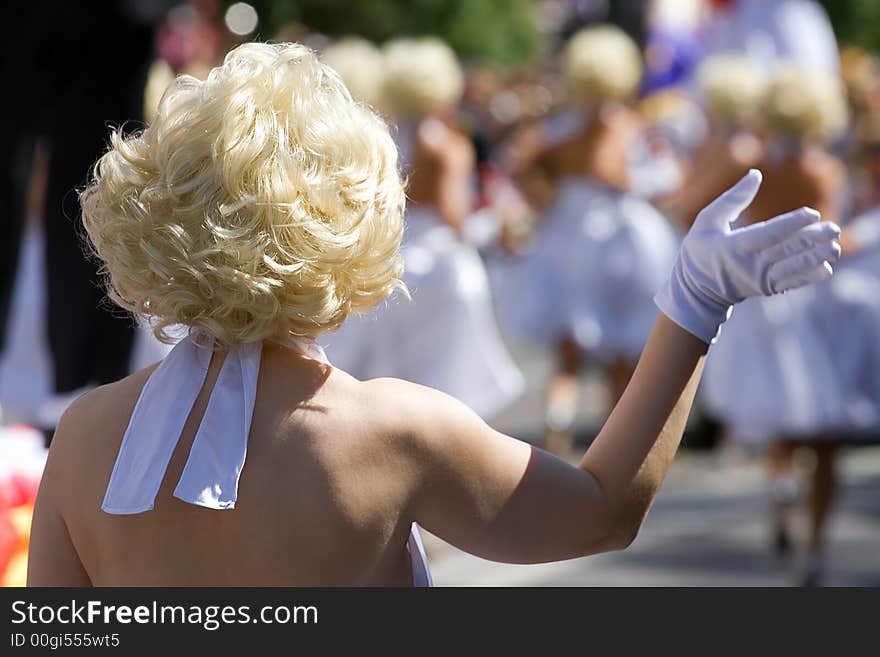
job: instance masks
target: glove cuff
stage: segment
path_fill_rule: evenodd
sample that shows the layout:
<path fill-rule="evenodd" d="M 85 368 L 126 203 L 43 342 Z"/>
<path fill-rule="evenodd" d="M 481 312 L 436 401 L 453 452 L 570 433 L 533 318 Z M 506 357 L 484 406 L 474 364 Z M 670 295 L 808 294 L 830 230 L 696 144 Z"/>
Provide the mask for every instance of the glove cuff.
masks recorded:
<path fill-rule="evenodd" d="M 676 264 L 668 280 L 654 297 L 654 302 L 667 317 L 685 330 L 708 344 L 714 344 L 720 333 L 721 326 L 731 315 L 732 305 L 720 303 L 701 294 L 693 286 L 688 284 L 687 277 L 683 274 L 681 259 Z"/>

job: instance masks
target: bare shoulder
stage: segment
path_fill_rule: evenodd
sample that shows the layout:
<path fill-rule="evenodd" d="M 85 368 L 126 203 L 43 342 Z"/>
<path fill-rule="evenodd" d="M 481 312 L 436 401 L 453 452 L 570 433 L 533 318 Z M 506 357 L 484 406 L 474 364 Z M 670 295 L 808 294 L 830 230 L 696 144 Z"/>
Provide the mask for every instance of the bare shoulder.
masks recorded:
<path fill-rule="evenodd" d="M 377 378 L 360 383 L 362 400 L 378 411 L 390 421 L 404 429 L 414 430 L 425 424 L 441 421 L 452 421 L 463 416 L 479 419 L 466 405 L 452 397 L 435 389 L 395 378 Z"/>
<path fill-rule="evenodd" d="M 105 427 L 119 421 L 128 422 L 131 412 L 149 377 L 158 365 L 154 365 L 138 371 L 121 380 L 95 388 L 84 394 L 74 401 L 65 412 L 59 424 L 59 430 L 69 434 L 92 433 L 88 431 L 98 425 Z"/>
<path fill-rule="evenodd" d="M 120 441 L 142 389 L 156 365 L 139 371 L 119 381 L 95 388 L 76 399 L 66 410 L 59 423 L 52 441 L 47 468 L 48 480 L 57 479 L 61 483 L 69 483 L 78 477 L 78 473 L 101 471 L 101 467 L 107 463 L 113 464 Z"/>
<path fill-rule="evenodd" d="M 386 434 L 396 436 L 399 447 L 412 455 L 427 462 L 443 459 L 446 453 L 458 453 L 479 442 L 480 438 L 494 432 L 477 414 L 462 402 L 444 393 L 431 388 L 394 378 L 380 378 L 361 383 L 361 396 L 363 403 L 371 408 L 373 416 Z"/>

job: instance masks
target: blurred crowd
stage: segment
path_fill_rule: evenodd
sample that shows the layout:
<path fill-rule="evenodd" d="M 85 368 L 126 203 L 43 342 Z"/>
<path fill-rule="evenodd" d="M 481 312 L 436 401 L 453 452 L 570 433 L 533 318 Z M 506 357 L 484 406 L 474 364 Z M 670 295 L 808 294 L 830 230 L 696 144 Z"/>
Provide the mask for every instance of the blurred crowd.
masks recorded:
<path fill-rule="evenodd" d="M 107 302 L 98 267 L 82 241 L 77 194 L 108 138 L 108 124 L 134 131 L 162 110 L 162 96 L 178 75 L 205 77 L 231 47 L 249 39 L 302 42 L 319 51 L 357 99 L 372 106 L 392 124 L 408 186 L 404 255 L 406 291 L 320 340 L 333 364 L 360 378 L 395 376 L 438 388 L 464 401 L 488 421 L 519 399 L 527 382 L 514 355 L 520 343 L 541 349 L 555 365 L 546 393 L 541 446 L 570 457 L 584 371 L 600 373 L 609 410 L 625 388 L 657 313 L 652 297 L 668 275 L 681 238 L 705 205 L 754 167 L 764 172 L 763 190 L 739 222 L 748 225 L 805 205 L 842 226 L 843 259 L 832 281 L 794 293 L 749 301 L 736 308 L 709 353 L 698 414 L 719 427 L 719 442 L 766 455 L 773 503 L 772 544 L 783 555 L 794 550 L 790 519 L 805 479 L 810 526 L 802 584 L 821 583 L 827 520 L 836 489 L 835 456 L 841 445 L 874 442 L 880 431 L 880 61 L 871 51 L 839 46 L 822 5 L 810 0 L 646 0 L 612 16 L 604 2 L 539 2 L 533 9 L 544 39 L 539 57 L 513 66 L 462 59 L 439 37 L 401 34 L 379 45 L 357 35 L 326 35 L 295 22 L 273 35 L 259 30 L 263 16 L 250 4 L 168 0 L 59 3 L 34 0 L 25 7 L 3 57 L 4 82 L 20 98 L 0 126 L 3 162 L 0 215 L 6 233 L 0 243 L 0 407 L 5 432 L 0 439 L 0 574 L 21 549 L 29 492 L 3 496 L 3 482 L 33 468 L 33 430 L 49 439 L 66 405 L 89 388 L 113 381 L 162 358 L 170 347 L 154 337 L 147 322 L 129 317 Z M 812 463 L 806 479 L 795 471 L 796 450 L 810 450 Z M 21 425 L 33 428 L 25 448 Z"/>

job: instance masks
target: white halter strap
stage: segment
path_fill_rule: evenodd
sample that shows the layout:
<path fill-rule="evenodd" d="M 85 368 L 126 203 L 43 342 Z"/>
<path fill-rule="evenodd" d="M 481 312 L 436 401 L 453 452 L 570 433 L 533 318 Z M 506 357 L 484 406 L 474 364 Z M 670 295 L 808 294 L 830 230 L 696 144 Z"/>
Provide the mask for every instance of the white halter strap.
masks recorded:
<path fill-rule="evenodd" d="M 204 345 L 189 337 L 177 344 L 148 379 L 135 406 L 119 450 L 101 508 L 108 514 L 138 514 L 152 509 L 170 460 L 195 402 L 204 384 L 213 351 L 213 341 L 208 339 Z M 182 501 L 212 509 L 234 509 L 237 498 L 239 478 L 245 462 L 261 360 L 262 342 L 243 344 L 229 351 L 216 381 L 181 475 L 173 494 Z M 411 558 L 415 586 L 431 586 L 431 579 L 424 550 L 417 528 L 413 523 L 407 545 Z M 282 344 L 300 352 L 305 356 L 329 365 L 323 349 L 312 340 L 291 338 Z"/>
<path fill-rule="evenodd" d="M 152 509 L 168 465 L 188 417 L 204 383 L 213 350 L 213 341 L 201 346 L 193 338 L 186 338 L 176 345 L 147 381 L 129 421 L 102 505 L 103 511 L 113 514 L 136 514 Z M 173 495 L 186 502 L 214 509 L 233 509 L 237 498 L 238 481 L 245 460 L 261 359 L 262 342 L 243 344 L 229 351 L 221 369 L 195 437 L 185 466 Z M 313 359 L 327 362 L 322 349 L 312 341 L 298 340 L 287 343 Z"/>

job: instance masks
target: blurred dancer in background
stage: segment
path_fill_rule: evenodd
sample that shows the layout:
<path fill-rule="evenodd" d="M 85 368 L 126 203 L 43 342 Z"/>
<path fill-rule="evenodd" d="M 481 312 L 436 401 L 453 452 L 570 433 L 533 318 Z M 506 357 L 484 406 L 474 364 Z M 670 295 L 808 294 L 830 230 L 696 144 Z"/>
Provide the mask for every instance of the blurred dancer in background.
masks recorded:
<path fill-rule="evenodd" d="M 684 230 L 690 228 L 698 212 L 712 199 L 761 162 L 763 155 L 763 143 L 756 130 L 759 108 L 764 96 L 766 82 L 762 73 L 745 56 L 730 54 L 710 57 L 702 63 L 697 73 L 698 91 L 708 119 L 708 130 L 705 138 L 693 154 L 685 181 L 677 191 L 661 200 L 660 206 L 674 215 Z"/>
<path fill-rule="evenodd" d="M 814 456 L 808 500 L 809 532 L 801 583 L 812 586 L 819 582 L 824 568 L 825 531 L 836 487 L 835 464 L 836 446 L 851 434 L 879 426 L 880 408 L 877 386 L 880 363 L 880 285 L 869 277 L 850 271 L 815 289 L 742 305 L 728 323 L 727 331 L 707 360 L 704 397 L 712 412 L 726 421 L 733 438 L 767 445 L 774 506 L 773 532 L 775 548 L 784 555 L 791 550 L 791 511 L 799 493 L 794 473 L 795 447 L 808 445 Z M 748 215 L 750 221 L 761 221 L 783 207 L 809 206 L 821 212 L 824 219 L 837 220 L 842 214 L 845 190 L 845 167 L 826 145 L 845 128 L 847 112 L 840 79 L 793 66 L 781 66 L 770 84 L 763 103 L 763 120 L 769 136 L 762 165 L 767 186 L 760 192 Z"/>
<path fill-rule="evenodd" d="M 622 394 L 655 317 L 652 296 L 669 272 L 678 243 L 669 222 L 650 205 L 631 193 L 630 155 L 642 136 L 643 124 L 630 105 L 639 90 L 642 67 L 638 46 L 623 32 L 607 25 L 583 29 L 570 40 L 563 56 L 570 96 L 578 112 L 563 136 L 548 133 L 540 150 L 522 166 L 518 176 L 524 190 L 544 214 L 530 249 L 509 273 L 501 306 L 513 334 L 555 347 L 558 369 L 548 389 L 543 445 L 562 456 L 569 453 L 573 439 L 572 428 L 579 395 L 577 377 L 584 364 L 584 354 L 604 370 L 612 402 Z"/>
<path fill-rule="evenodd" d="M 838 47 L 830 20 L 824 8 L 814 0 L 711 0 L 712 11 L 705 33 L 707 55 L 726 53 L 741 53 L 765 74 L 772 75 L 779 62 L 790 62 L 806 70 L 833 75 L 839 73 Z"/>
<path fill-rule="evenodd" d="M 846 255 L 844 266 L 855 267 L 880 279 L 880 60 L 877 56 L 856 48 L 847 48 L 842 51 L 842 73 L 846 84 L 852 116 L 848 138 L 852 218 L 846 221 L 841 239 L 841 244 Z"/>
<path fill-rule="evenodd" d="M 163 93 L 177 75 L 186 74 L 203 79 L 214 65 L 219 63 L 227 45 L 216 19 L 220 9 L 218 0 L 191 0 L 172 8 L 156 30 L 155 43 L 155 57 L 149 68 L 144 97 L 144 119 L 150 123 L 155 116 Z"/>
<path fill-rule="evenodd" d="M 474 157 L 472 142 L 456 128 L 456 105 L 463 91 L 463 74 L 452 50 L 440 40 L 429 38 L 393 40 L 381 55 L 372 54 L 366 42 L 346 42 L 331 48 L 326 55 L 352 89 L 364 99 L 396 116 L 396 139 L 408 181 L 403 254 L 405 265 L 404 281 L 412 299 L 394 298 L 370 315 L 352 319 L 339 332 L 325 337 L 329 357 L 342 368 L 361 379 L 393 376 L 439 389 L 463 401 L 484 418 L 491 418 L 517 397 L 523 388 L 522 376 L 504 346 L 495 321 L 486 270 L 476 250 L 462 240 L 463 225 L 473 209 Z"/>
<path fill-rule="evenodd" d="M 354 98 L 366 103 L 375 109 L 380 109 L 385 93 L 385 62 L 382 53 L 374 44 L 360 37 L 346 37 L 328 45 L 321 54 L 321 59 L 338 73 Z"/>

